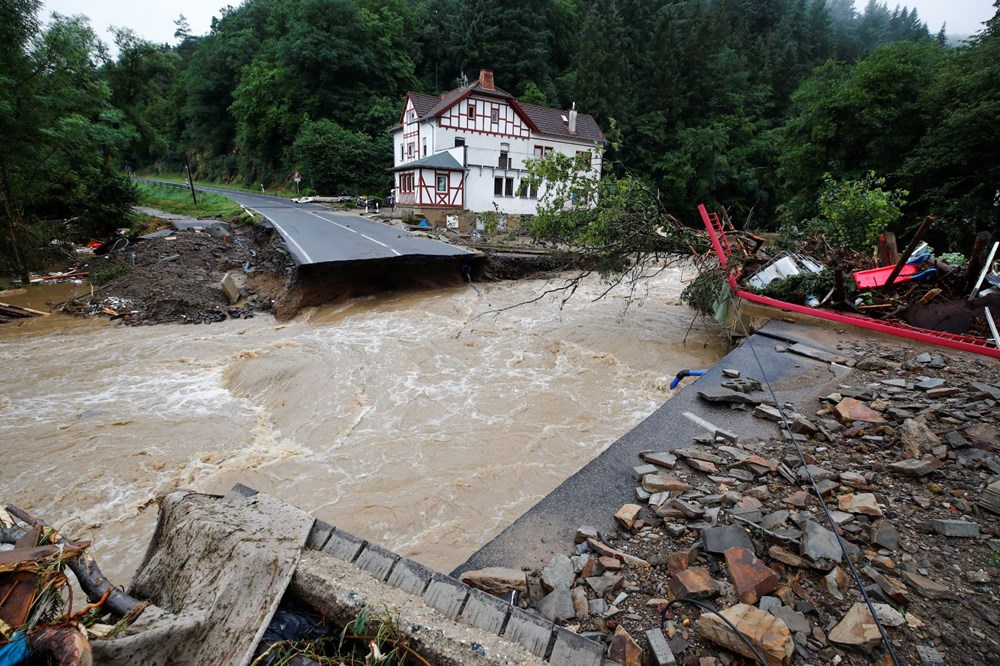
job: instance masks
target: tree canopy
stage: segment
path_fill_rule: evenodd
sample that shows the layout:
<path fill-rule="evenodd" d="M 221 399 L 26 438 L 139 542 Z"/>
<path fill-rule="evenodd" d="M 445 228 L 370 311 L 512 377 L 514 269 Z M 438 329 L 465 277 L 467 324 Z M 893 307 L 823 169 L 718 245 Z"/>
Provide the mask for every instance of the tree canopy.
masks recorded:
<path fill-rule="evenodd" d="M 835 182 L 862 181 L 870 171 L 886 181 L 886 191 L 909 191 L 900 225 L 931 213 L 956 220 L 948 232 L 959 235 L 1000 225 L 996 203 L 1000 147 L 1000 36 L 996 17 L 972 41 L 950 48 L 943 28 L 933 35 L 915 10 L 877 0 L 505 0 L 486 4 L 481 0 L 250 0 L 224 8 L 206 35 L 194 35 L 181 15 L 173 44 L 152 44 L 125 28 L 116 28 L 113 58 L 82 17 L 40 18 L 40 0 L 10 0 L 0 5 L 0 187 L 8 248 L 22 220 L 78 217 L 93 222 L 98 190 L 111 188 L 115 207 L 127 202 L 127 186 L 115 175 L 126 167 L 179 166 L 189 160 L 198 178 L 269 185 L 302 171 L 305 186 L 330 195 L 387 191 L 392 157 L 389 135 L 408 89 L 440 95 L 480 68 L 493 69 L 497 85 L 529 101 L 592 114 L 615 141 L 608 154 L 608 177 L 634 177 L 668 212 L 693 225 L 697 203 L 727 208 L 733 218 L 774 225 L 814 218 L 827 173 Z"/>

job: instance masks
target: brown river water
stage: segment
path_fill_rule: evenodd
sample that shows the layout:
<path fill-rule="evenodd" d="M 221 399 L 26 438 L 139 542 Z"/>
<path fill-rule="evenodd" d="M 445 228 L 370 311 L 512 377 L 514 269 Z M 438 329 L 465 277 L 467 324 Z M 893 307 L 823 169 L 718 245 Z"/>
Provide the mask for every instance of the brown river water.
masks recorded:
<path fill-rule="evenodd" d="M 676 300 L 691 270 L 669 269 L 639 288 L 636 301 L 626 311 L 627 291 L 621 287 L 594 302 L 604 286 L 588 281 L 562 309 L 557 295 L 496 314 L 482 314 L 535 297 L 556 282 L 519 281 L 390 295 L 308 310 L 284 324 L 267 317 L 208 325 L 133 327 L 54 316 L 0 326 L 0 501 L 14 503 L 59 526 L 66 535 L 94 541 L 94 554 L 112 581 L 125 585 L 141 559 L 155 523 L 155 496 L 178 487 L 221 494 L 238 481 L 286 500 L 327 521 L 440 570 L 449 571 L 669 398 L 669 381 L 679 369 L 710 367 L 726 352 L 718 331 L 696 323 L 683 343 L 693 314 Z"/>

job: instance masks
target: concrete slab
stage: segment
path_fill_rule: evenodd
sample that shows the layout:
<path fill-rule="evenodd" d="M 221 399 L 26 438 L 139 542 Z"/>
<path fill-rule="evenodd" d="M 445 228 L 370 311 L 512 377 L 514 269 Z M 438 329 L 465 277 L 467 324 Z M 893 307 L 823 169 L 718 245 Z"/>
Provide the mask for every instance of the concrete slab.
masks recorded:
<path fill-rule="evenodd" d="M 545 658 L 555 625 L 535 613 L 512 607 L 510 616 L 503 636 L 520 644 L 530 652 L 541 658 Z"/>
<path fill-rule="evenodd" d="M 386 580 L 393 566 L 400 557 L 396 554 L 386 549 L 376 545 L 367 543 L 357 558 L 355 564 L 361 569 L 367 572 L 381 582 Z"/>
<path fill-rule="evenodd" d="M 391 586 L 400 590 L 419 596 L 423 596 L 435 572 L 421 564 L 406 558 L 400 558 L 386 581 Z"/>
<path fill-rule="evenodd" d="M 555 631 L 555 640 L 549 662 L 553 666 L 602 666 L 605 650 L 603 644 L 587 639 L 564 628 L 556 626 Z"/>
<path fill-rule="evenodd" d="M 423 596 L 425 602 L 452 620 L 457 619 L 468 595 L 470 588 L 457 580 L 442 574 L 435 574 L 429 584 Z"/>
<path fill-rule="evenodd" d="M 576 526 L 589 523 L 605 534 L 616 531 L 613 515 L 624 504 L 632 501 L 633 486 L 623 481 L 630 479 L 643 451 L 670 451 L 690 445 L 696 435 L 710 434 L 698 423 L 684 416 L 685 411 L 698 415 L 716 427 L 735 433 L 742 440 L 773 437 L 777 432 L 776 424 L 752 416 L 750 411 L 736 411 L 727 407 L 707 404 L 697 398 L 698 387 L 717 386 L 727 380 L 721 368 L 739 369 L 743 377 L 764 380 L 757 358 L 766 370 L 766 379 L 774 386 L 780 403 L 805 401 L 815 396 L 833 392 L 845 369 L 815 359 L 775 351 L 775 336 L 835 354 L 838 334 L 825 330 L 818 334 L 807 326 L 771 321 L 761 329 L 770 336 L 752 335 L 699 379 L 686 387 L 640 424 L 559 486 L 453 572 L 454 577 L 465 571 L 514 563 L 533 568 L 542 568 L 555 552 L 564 552 L 567 544 L 573 543 Z"/>
<path fill-rule="evenodd" d="M 306 543 L 306 548 L 314 550 L 322 550 L 335 528 L 324 521 L 316 520 L 314 523 Z"/>
<path fill-rule="evenodd" d="M 322 549 L 322 552 L 332 555 L 345 561 L 353 563 L 357 558 L 366 542 L 362 539 L 340 529 L 335 529 Z"/>
<path fill-rule="evenodd" d="M 461 613 L 460 620 L 466 623 L 480 628 L 494 634 L 499 635 L 504 628 L 512 606 L 508 603 L 494 596 L 477 589 L 470 588 L 469 596 Z"/>

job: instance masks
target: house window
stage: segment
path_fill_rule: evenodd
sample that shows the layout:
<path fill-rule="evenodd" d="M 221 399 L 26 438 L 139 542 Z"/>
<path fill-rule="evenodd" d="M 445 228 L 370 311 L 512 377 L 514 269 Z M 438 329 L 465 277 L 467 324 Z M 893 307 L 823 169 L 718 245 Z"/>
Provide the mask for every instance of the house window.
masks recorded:
<path fill-rule="evenodd" d="M 474 102 L 470 102 L 467 106 L 467 116 L 470 120 L 474 120 L 476 115 L 476 106 Z"/>
<path fill-rule="evenodd" d="M 505 196 L 511 197 L 514 196 L 514 180 L 511 176 L 505 179 Z"/>
<path fill-rule="evenodd" d="M 408 157 L 412 157 L 414 152 L 414 143 L 410 141 L 407 145 L 407 155 Z"/>
<path fill-rule="evenodd" d="M 571 194 L 572 205 L 584 206 L 588 204 L 588 194 L 583 191 L 576 191 Z"/>
<path fill-rule="evenodd" d="M 466 145 L 465 143 L 465 139 L 462 137 L 456 137 L 454 143 L 455 147 L 461 147 Z"/>
<path fill-rule="evenodd" d="M 543 158 L 549 154 L 553 152 L 553 147 L 547 146 L 535 145 L 533 154 L 535 158 Z"/>
<path fill-rule="evenodd" d="M 400 184 L 399 188 L 402 193 L 412 193 L 414 190 L 414 178 L 413 174 L 401 174 L 399 182 Z"/>
<path fill-rule="evenodd" d="M 436 191 L 439 193 L 446 193 L 448 190 L 448 183 L 449 177 L 446 175 L 437 175 L 436 180 Z"/>
<path fill-rule="evenodd" d="M 537 185 L 526 179 L 521 181 L 519 192 L 519 197 L 524 198 L 537 199 Z"/>
<path fill-rule="evenodd" d="M 405 157 L 405 147 L 401 142 L 400 147 L 400 160 L 403 160 Z"/>
<path fill-rule="evenodd" d="M 499 109 L 495 108 L 494 107 L 491 111 L 491 123 L 496 124 L 499 122 Z"/>
<path fill-rule="evenodd" d="M 500 177 L 495 177 L 494 182 L 494 196 L 503 196 L 504 178 Z"/>
<path fill-rule="evenodd" d="M 592 155 L 590 151 L 576 151 L 576 168 L 582 170 L 589 170 L 592 163 Z"/>
<path fill-rule="evenodd" d="M 508 169 L 512 167 L 511 161 L 509 157 L 510 145 L 509 143 L 504 142 L 500 144 L 500 154 L 498 162 L 498 168 Z"/>
<path fill-rule="evenodd" d="M 427 156 L 427 142 L 426 138 L 424 138 L 422 144 L 422 156 L 425 157 Z"/>

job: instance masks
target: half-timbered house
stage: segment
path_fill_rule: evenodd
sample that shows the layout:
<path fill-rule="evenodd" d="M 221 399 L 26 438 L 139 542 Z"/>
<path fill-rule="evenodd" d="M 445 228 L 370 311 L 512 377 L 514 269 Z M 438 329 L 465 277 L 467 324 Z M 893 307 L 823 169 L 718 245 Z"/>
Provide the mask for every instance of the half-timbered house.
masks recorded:
<path fill-rule="evenodd" d="M 602 163 L 602 150 L 606 140 L 600 128 L 591 116 L 571 110 L 553 109 L 519 102 L 513 95 L 495 86 L 491 70 L 481 70 L 478 80 L 446 93 L 440 97 L 414 92 L 407 93 L 398 125 L 391 131 L 394 139 L 394 198 L 399 207 L 414 210 L 436 224 L 458 225 L 461 212 L 499 212 L 502 218 L 514 214 L 522 216 L 535 214 L 538 198 L 545 192 L 528 185 L 525 160 L 557 152 L 576 157 L 599 177 Z"/>

